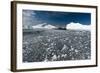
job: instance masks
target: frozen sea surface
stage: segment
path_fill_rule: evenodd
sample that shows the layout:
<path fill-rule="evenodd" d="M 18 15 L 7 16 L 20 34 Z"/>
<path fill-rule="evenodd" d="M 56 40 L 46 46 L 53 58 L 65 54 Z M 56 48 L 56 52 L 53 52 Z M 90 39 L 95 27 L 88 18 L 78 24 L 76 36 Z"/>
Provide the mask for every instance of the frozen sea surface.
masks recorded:
<path fill-rule="evenodd" d="M 44 62 L 53 61 L 59 61 L 76 60 L 84 60 L 91 59 L 91 35 L 90 31 L 86 31 L 82 30 L 83 31 L 76 30 L 78 31 L 74 30 L 47 30 L 36 29 L 32 30 L 23 30 L 23 62 L 42 62 L 46 61 Z"/>

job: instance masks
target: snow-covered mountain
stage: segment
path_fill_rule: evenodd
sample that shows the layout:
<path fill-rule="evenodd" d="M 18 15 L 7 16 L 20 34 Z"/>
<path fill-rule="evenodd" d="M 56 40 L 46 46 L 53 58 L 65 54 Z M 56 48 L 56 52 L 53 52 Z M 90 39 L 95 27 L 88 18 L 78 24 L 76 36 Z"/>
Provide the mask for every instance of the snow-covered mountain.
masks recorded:
<path fill-rule="evenodd" d="M 58 30 L 56 29 L 61 30 L 65 30 L 69 29 L 74 30 L 86 30 L 90 31 L 91 29 L 91 25 L 85 25 L 78 23 L 76 23 L 72 22 L 68 24 L 67 23 L 65 27 L 57 27 L 53 25 L 45 23 L 39 24 L 32 26 L 33 29 L 38 29 L 36 28 L 41 29 L 54 29 Z"/>
<path fill-rule="evenodd" d="M 33 29 L 39 28 L 40 29 L 54 29 L 58 27 L 45 23 L 41 23 L 43 24 L 40 24 L 32 26 Z"/>
<path fill-rule="evenodd" d="M 66 29 L 79 30 L 91 30 L 91 25 L 85 25 L 78 23 L 70 22 L 72 23 L 70 23 L 66 25 Z"/>

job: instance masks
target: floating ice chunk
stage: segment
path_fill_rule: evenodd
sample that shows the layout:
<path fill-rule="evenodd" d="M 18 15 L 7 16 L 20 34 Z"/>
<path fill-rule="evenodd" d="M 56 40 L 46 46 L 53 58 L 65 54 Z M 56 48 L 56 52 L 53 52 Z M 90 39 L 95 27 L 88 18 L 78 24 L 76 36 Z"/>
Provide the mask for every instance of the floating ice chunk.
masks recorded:
<path fill-rule="evenodd" d="M 74 49 L 71 45 L 71 51 L 75 50 Z"/>
<path fill-rule="evenodd" d="M 64 44 L 64 45 L 62 49 L 63 50 L 64 50 L 68 47 Z"/>
<path fill-rule="evenodd" d="M 91 59 L 91 56 L 88 56 L 88 59 Z"/>
<path fill-rule="evenodd" d="M 68 51 L 73 51 L 75 49 L 71 46 L 70 50 Z"/>
<path fill-rule="evenodd" d="M 59 37 L 54 37 L 55 39 Z"/>
<path fill-rule="evenodd" d="M 67 40 L 68 40 L 68 38 L 64 39 Z"/>
<path fill-rule="evenodd" d="M 39 36 L 36 38 L 40 38 L 39 39 L 43 37 L 44 36 Z"/>
<path fill-rule="evenodd" d="M 52 60 L 53 61 L 57 59 L 57 56 L 55 55 L 53 55 Z"/>
<path fill-rule="evenodd" d="M 46 58 L 45 56 L 44 62 L 47 62 L 48 61 L 47 56 L 46 54 Z"/>
<path fill-rule="evenodd" d="M 50 48 L 51 47 L 46 48 L 49 50 Z"/>
<path fill-rule="evenodd" d="M 28 44 L 27 40 L 26 42 L 25 40 L 24 44 Z"/>
<path fill-rule="evenodd" d="M 79 50 L 75 49 L 75 53 L 78 53 L 78 51 Z"/>
<path fill-rule="evenodd" d="M 51 45 L 52 47 L 54 44 L 54 42 L 52 42 Z"/>
<path fill-rule="evenodd" d="M 74 60 L 74 57 L 70 58 L 73 60 Z"/>
<path fill-rule="evenodd" d="M 52 41 L 50 40 L 52 39 L 48 39 L 48 42 Z"/>
<path fill-rule="evenodd" d="M 60 58 L 60 55 L 58 55 L 57 58 Z"/>
<path fill-rule="evenodd" d="M 46 46 L 49 44 L 45 43 L 43 44 Z"/>
<path fill-rule="evenodd" d="M 62 58 L 63 56 L 64 58 L 68 55 L 66 54 L 62 54 Z"/>

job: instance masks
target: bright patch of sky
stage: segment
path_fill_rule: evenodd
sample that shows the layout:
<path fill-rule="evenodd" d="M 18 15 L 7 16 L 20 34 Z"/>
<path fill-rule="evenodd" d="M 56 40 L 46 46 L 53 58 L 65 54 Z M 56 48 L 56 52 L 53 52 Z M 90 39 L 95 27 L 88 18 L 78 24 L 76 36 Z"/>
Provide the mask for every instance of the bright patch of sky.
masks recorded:
<path fill-rule="evenodd" d="M 89 13 L 83 13 L 69 12 L 63 12 L 49 11 L 44 11 L 30 10 L 23 10 L 22 15 L 24 16 L 22 17 L 23 19 L 22 23 L 23 21 L 23 27 L 25 24 L 25 26 L 29 25 L 27 26 L 33 26 L 38 24 L 45 23 L 52 25 L 58 26 L 59 27 L 63 27 L 72 22 L 75 23 L 79 23 L 85 25 L 90 25 L 91 23 L 91 14 Z"/>

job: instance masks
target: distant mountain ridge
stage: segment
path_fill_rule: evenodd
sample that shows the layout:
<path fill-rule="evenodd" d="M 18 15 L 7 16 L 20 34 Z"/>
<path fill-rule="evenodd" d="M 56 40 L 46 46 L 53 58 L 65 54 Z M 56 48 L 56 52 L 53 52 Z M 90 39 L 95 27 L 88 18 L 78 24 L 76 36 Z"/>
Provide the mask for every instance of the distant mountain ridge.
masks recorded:
<path fill-rule="evenodd" d="M 68 24 L 67 23 L 65 27 L 58 27 L 50 24 L 44 23 L 31 26 L 31 29 L 51 29 L 60 30 L 65 30 L 69 29 L 74 30 L 86 30 L 90 31 L 91 29 L 91 25 L 85 25 L 78 23 L 76 23 L 72 22 Z M 27 27 L 27 29 L 30 29 L 30 28 Z"/>
<path fill-rule="evenodd" d="M 44 24 L 40 24 L 32 26 L 33 29 L 38 29 L 36 28 L 43 29 L 56 29 L 57 27 L 49 24 L 43 23 Z"/>

